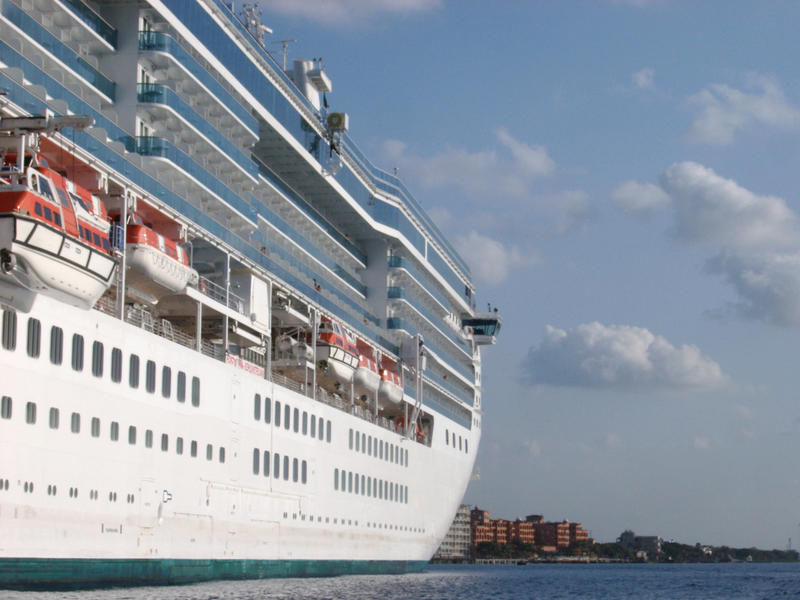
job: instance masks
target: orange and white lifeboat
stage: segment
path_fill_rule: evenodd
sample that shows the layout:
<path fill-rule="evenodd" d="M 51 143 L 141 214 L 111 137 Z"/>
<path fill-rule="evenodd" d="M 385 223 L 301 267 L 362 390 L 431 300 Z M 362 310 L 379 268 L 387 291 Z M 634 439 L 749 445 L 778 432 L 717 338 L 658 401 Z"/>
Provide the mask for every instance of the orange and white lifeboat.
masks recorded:
<path fill-rule="evenodd" d="M 164 296 L 184 291 L 188 285 L 196 285 L 199 279 L 197 271 L 190 266 L 187 254 L 182 246 L 147 226 L 139 215 L 131 213 L 126 229 L 126 251 L 127 283 L 138 291 L 149 295 L 151 300 L 157 300 Z"/>
<path fill-rule="evenodd" d="M 358 365 L 358 352 L 354 336 L 337 322 L 326 318 L 322 318 L 319 327 L 317 341 L 317 348 L 318 378 L 324 382 L 329 381 L 334 384 L 348 384 L 353 381 L 354 372 Z"/>
<path fill-rule="evenodd" d="M 380 382 L 378 390 L 378 394 L 379 402 L 384 406 L 388 404 L 396 405 L 400 403 L 404 397 L 404 393 L 401 379 L 397 372 L 397 366 L 395 362 L 385 356 L 382 361 L 380 375 Z"/>
<path fill-rule="evenodd" d="M 373 400 L 379 387 L 380 380 L 380 376 L 377 363 L 374 359 L 374 349 L 365 342 L 359 339 L 357 342 L 357 347 L 359 354 L 358 358 L 359 362 L 354 374 L 353 382 L 355 395 L 358 397 L 364 396 L 367 400 Z"/>
<path fill-rule="evenodd" d="M 48 167 L 36 157 L 28 157 L 23 171 L 16 165 L 17 155 L 7 154 L 0 175 L 0 289 L 5 301 L 10 289 L 25 290 L 29 293 L 12 294 L 11 304 L 23 312 L 29 310 L 35 294 L 40 293 L 85 309 L 91 308 L 111 285 L 116 266 L 109 237 L 110 225 L 105 207 L 101 200 Z"/>

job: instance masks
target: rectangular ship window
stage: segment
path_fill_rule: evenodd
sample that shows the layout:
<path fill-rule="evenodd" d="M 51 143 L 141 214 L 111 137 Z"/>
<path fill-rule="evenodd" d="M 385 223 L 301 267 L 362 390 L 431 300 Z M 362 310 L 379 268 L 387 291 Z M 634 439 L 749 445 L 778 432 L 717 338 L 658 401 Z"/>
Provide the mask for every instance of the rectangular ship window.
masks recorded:
<path fill-rule="evenodd" d="M 0 416 L 4 419 L 10 419 L 12 415 L 12 401 L 11 397 L 7 396 L 2 396 L 2 399 L 0 399 Z"/>
<path fill-rule="evenodd" d="M 136 436 L 137 432 L 135 426 L 129 426 L 128 437 L 128 442 L 131 446 L 136 444 Z"/>
<path fill-rule="evenodd" d="M 71 362 L 72 368 L 76 371 L 82 371 L 83 367 L 84 353 L 84 337 L 78 334 L 74 334 L 72 340 L 72 357 Z"/>
<path fill-rule="evenodd" d="M 182 455 L 183 451 L 184 441 L 182 437 L 177 437 L 176 442 L 176 452 L 178 455 Z"/>
<path fill-rule="evenodd" d="M 339 469 L 335 467 L 334 474 L 334 489 L 338 491 L 339 485 Z"/>
<path fill-rule="evenodd" d="M 354 446 L 353 437 L 354 432 L 352 428 L 349 429 L 349 434 L 348 438 L 349 442 L 349 449 L 352 450 Z"/>
<path fill-rule="evenodd" d="M 307 411 L 303 411 L 302 422 L 302 433 L 303 435 L 307 435 L 308 429 L 308 415 Z"/>
<path fill-rule="evenodd" d="M 315 439 L 316 435 L 316 416 L 312 414 L 311 416 L 310 423 L 310 437 Z"/>
<path fill-rule="evenodd" d="M 280 401 L 275 401 L 275 426 L 280 428 L 281 424 L 281 405 Z"/>
<path fill-rule="evenodd" d="M 273 453 L 273 477 L 277 480 L 280 476 L 280 455 L 277 453 Z"/>
<path fill-rule="evenodd" d="M 265 396 L 264 403 L 264 419 L 265 423 L 271 423 L 271 413 L 272 407 L 271 398 Z"/>
<path fill-rule="evenodd" d="M 139 357 L 135 354 L 131 354 L 129 361 L 129 383 L 130 387 L 136 389 L 139 385 Z"/>
<path fill-rule="evenodd" d="M 49 415 L 49 425 L 51 429 L 58 429 L 59 425 L 59 408 L 51 407 Z"/>
<path fill-rule="evenodd" d="M 2 320 L 2 347 L 11 351 L 15 350 L 16 344 L 17 315 L 15 311 L 8 310 L 4 310 Z"/>
<path fill-rule="evenodd" d="M 284 404 L 284 429 L 289 430 L 291 425 L 290 421 L 291 417 L 291 408 L 288 404 Z"/>
<path fill-rule="evenodd" d="M 152 448 L 153 446 L 153 431 L 149 429 L 147 429 L 145 433 L 145 444 L 146 448 Z"/>
<path fill-rule="evenodd" d="M 50 342 L 50 359 L 52 364 L 61 365 L 63 358 L 63 330 L 59 327 L 53 326 L 51 327 Z"/>
<path fill-rule="evenodd" d="M 307 482 L 307 461 L 303 459 L 301 467 L 301 482 L 304 484 L 308 483 Z"/>
<path fill-rule="evenodd" d="M 224 447 L 219 447 L 218 459 L 220 463 L 225 463 L 226 455 L 226 451 Z"/>
<path fill-rule="evenodd" d="M 191 401 L 193 406 L 198 407 L 200 404 L 200 381 L 198 377 L 192 377 L 192 399 Z"/>
<path fill-rule="evenodd" d="M 207 444 L 206 451 L 206 460 L 211 461 L 213 458 L 213 447 L 211 444 Z"/>
<path fill-rule="evenodd" d="M 36 404 L 32 402 L 27 402 L 26 407 L 26 423 L 31 424 L 36 424 Z"/>
<path fill-rule="evenodd" d="M 329 444 L 331 441 L 331 422 L 329 419 L 326 424 L 326 440 Z"/>
<path fill-rule="evenodd" d="M 163 452 L 167 452 L 169 448 L 169 439 L 168 434 L 165 433 L 161 435 L 161 449 Z"/>
<path fill-rule="evenodd" d="M 147 360 L 146 365 L 146 391 L 149 393 L 154 393 L 156 388 L 156 367 L 155 362 L 151 360 Z"/>
<path fill-rule="evenodd" d="M 117 383 L 121 382 L 122 378 L 122 352 L 119 348 L 113 347 L 111 355 L 111 378 L 113 382 Z"/>
<path fill-rule="evenodd" d="M 177 375 L 177 400 L 182 403 L 185 402 L 186 392 L 186 375 L 184 371 L 179 371 Z"/>
<path fill-rule="evenodd" d="M 90 429 L 91 431 L 91 436 L 96 438 L 100 436 L 100 420 L 96 417 L 92 417 Z"/>
<path fill-rule="evenodd" d="M 253 474 L 259 474 L 260 470 L 260 463 L 261 451 L 257 448 L 253 448 L 253 459 L 252 466 Z"/>
<path fill-rule="evenodd" d="M 80 432 L 80 414 L 74 411 L 71 415 L 71 431 L 76 434 Z"/>
<path fill-rule="evenodd" d="M 171 394 L 171 368 L 167 366 L 162 366 L 162 396 L 165 398 L 170 398 Z"/>
<path fill-rule="evenodd" d="M 261 396 L 257 392 L 254 396 L 253 407 L 253 412 L 254 420 L 260 421 L 261 415 Z"/>
<path fill-rule="evenodd" d="M 296 434 L 299 430 L 299 410 L 298 408 L 294 408 L 293 413 L 293 430 Z"/>
<path fill-rule="evenodd" d="M 112 421 L 110 428 L 110 439 L 113 441 L 119 441 L 119 422 Z"/>
<path fill-rule="evenodd" d="M 283 460 L 283 479 L 287 481 L 288 481 L 289 477 L 289 457 L 284 455 Z"/>
<path fill-rule="evenodd" d="M 28 318 L 27 335 L 27 353 L 30 357 L 39 358 L 40 352 L 41 322 L 35 318 Z"/>
<path fill-rule="evenodd" d="M 196 440 L 193 440 L 190 445 L 190 455 L 193 457 L 197 457 L 198 453 L 198 445 Z"/>
<path fill-rule="evenodd" d="M 264 451 L 263 456 L 263 475 L 267 478 L 270 474 L 270 451 Z"/>
<path fill-rule="evenodd" d="M 292 478 L 293 482 L 297 482 L 299 477 L 298 468 L 299 466 L 299 462 L 297 458 L 293 458 L 292 463 Z"/>
<path fill-rule="evenodd" d="M 94 340 L 92 348 L 92 374 L 96 377 L 102 377 L 103 371 L 104 347 L 102 343 Z"/>
<path fill-rule="evenodd" d="M 361 482 L 360 481 L 361 487 L 361 495 L 364 496 L 366 492 L 365 483 L 365 475 L 362 475 L 360 476 Z"/>

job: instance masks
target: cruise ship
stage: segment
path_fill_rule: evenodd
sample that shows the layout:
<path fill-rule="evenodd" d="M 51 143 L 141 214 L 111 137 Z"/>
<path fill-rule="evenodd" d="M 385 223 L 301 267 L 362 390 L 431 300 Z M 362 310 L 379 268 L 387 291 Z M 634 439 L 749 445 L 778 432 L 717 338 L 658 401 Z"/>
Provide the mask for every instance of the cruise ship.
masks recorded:
<path fill-rule="evenodd" d="M 0 590 L 186 583 L 207 580 L 419 571 L 424 568 L 449 528 L 473 472 L 482 427 L 481 348 L 495 343 L 502 322 L 496 311 L 478 312 L 470 270 L 397 176 L 373 166 L 350 137 L 347 107 L 328 108 L 333 85 L 319 61 L 270 54 L 269 30 L 257 8 L 210 0 L 0 0 Z"/>

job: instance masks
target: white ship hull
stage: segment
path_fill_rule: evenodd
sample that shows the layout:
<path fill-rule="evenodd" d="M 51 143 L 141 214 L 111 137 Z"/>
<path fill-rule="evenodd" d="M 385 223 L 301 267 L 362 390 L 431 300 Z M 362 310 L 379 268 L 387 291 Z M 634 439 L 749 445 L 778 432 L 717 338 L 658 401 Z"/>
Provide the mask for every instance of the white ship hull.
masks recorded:
<path fill-rule="evenodd" d="M 0 565 L 16 564 L 21 581 L 39 570 L 45 587 L 55 558 L 72 561 L 76 582 L 114 582 L 118 571 L 147 564 L 152 582 L 269 575 L 348 572 L 421 568 L 437 548 L 464 493 L 474 462 L 481 430 L 464 428 L 437 414 L 430 448 L 345 412 L 178 345 L 98 311 L 80 311 L 40 295 L 28 315 L 18 314 L 16 350 L 0 349 L 0 373 L 4 373 L 2 394 L 12 400 L 8 415 L 0 419 Z M 27 318 L 41 322 L 41 355 L 33 358 L 26 351 Z M 50 360 L 51 326 L 63 328 L 63 363 L 57 366 Z M 71 367 L 72 335 L 84 335 L 85 358 L 82 372 Z M 281 456 L 279 477 L 263 475 L 264 451 Z M 92 349 L 96 340 L 103 344 L 102 375 L 94 376 Z M 306 466 L 306 484 L 295 471 L 285 480 L 283 459 Z M 469 441 L 467 453 L 445 443 L 445 431 Z M 139 356 L 139 388 L 130 386 L 130 355 Z M 154 392 L 148 392 L 147 361 L 155 363 Z M 351 446 L 357 433 L 377 457 Z M 199 381 L 199 406 L 192 406 L 192 378 Z M 169 367 L 172 384 L 164 398 L 163 367 Z M 347 473 L 347 492 L 333 478 L 343 470 Z M 265 398 L 271 399 L 271 423 L 265 423 Z M 114 356 L 121 349 L 121 372 L 114 374 Z M 262 398 L 259 419 L 254 417 L 255 394 Z M 254 474 L 253 451 L 259 451 L 259 475 Z M 179 385 L 185 388 L 185 402 L 175 400 Z M 4 574 L 4 584 L 14 588 L 13 575 Z M 319 440 L 319 422 L 325 422 L 325 435 Z M 193 442 L 197 442 L 197 457 L 190 456 Z M 92 419 L 99 419 L 99 431 L 93 431 Z M 56 428 L 51 413 L 55 409 L 59 415 Z M 148 430 L 152 431 L 152 447 L 147 447 Z M 112 427 L 117 427 L 118 440 L 112 440 Z M 162 435 L 167 435 L 166 451 L 162 450 Z M 184 446 L 182 454 L 177 453 L 178 438 Z M 292 423 L 286 429 L 286 406 Z M 179 373 L 186 373 L 183 385 L 178 383 Z M 205 459 L 209 443 L 212 460 Z M 275 413 L 280 402 L 280 425 Z M 34 409 L 35 423 L 27 423 Z M 224 447 L 225 463 L 218 461 Z"/>

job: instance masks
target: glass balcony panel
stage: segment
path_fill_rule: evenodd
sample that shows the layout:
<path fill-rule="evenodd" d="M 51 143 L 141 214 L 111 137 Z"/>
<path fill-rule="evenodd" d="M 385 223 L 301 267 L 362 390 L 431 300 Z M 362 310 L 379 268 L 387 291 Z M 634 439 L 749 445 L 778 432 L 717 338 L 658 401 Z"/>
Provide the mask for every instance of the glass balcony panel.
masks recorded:
<path fill-rule="evenodd" d="M 252 160 L 246 156 L 207 121 L 201 116 L 173 90 L 163 85 L 139 83 L 138 88 L 137 101 L 141 103 L 161 104 L 170 107 L 205 137 L 229 160 L 240 167 L 254 179 L 258 177 L 258 169 Z"/>
<path fill-rule="evenodd" d="M 78 19 L 116 50 L 117 47 L 117 30 L 100 16 L 90 7 L 80 0 L 60 0 L 67 9 Z"/>
<path fill-rule="evenodd" d="M 190 73 L 205 87 L 209 90 L 210 94 L 231 112 L 235 114 L 239 121 L 257 137 L 258 131 L 258 121 L 240 104 L 232 96 L 212 75 L 201 66 L 197 62 L 178 42 L 166 34 L 159 32 L 139 32 L 139 51 L 154 51 L 163 52 L 171 56 Z"/>
<path fill-rule="evenodd" d="M 22 30 L 36 42 L 77 75 L 92 86 L 110 101 L 115 101 L 115 83 L 100 72 L 63 43 L 35 20 L 24 12 L 15 4 L 9 0 L 0 0 L 0 15 Z"/>

